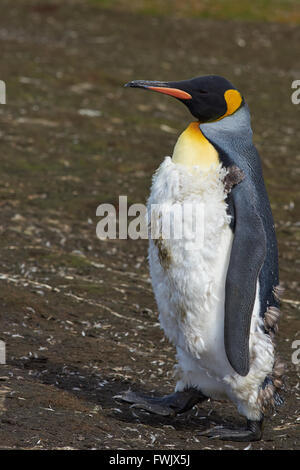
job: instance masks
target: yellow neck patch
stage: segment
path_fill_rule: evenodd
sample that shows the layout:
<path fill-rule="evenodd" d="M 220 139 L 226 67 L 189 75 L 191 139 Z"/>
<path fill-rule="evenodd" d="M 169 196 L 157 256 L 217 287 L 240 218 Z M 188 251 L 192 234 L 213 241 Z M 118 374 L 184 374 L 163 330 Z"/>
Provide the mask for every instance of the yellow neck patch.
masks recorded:
<path fill-rule="evenodd" d="M 229 89 L 224 93 L 224 97 L 227 104 L 227 110 L 225 114 L 216 120 L 224 119 L 223 118 L 232 114 L 239 108 L 242 102 L 242 97 L 238 90 L 233 89 Z"/>
<path fill-rule="evenodd" d="M 174 148 L 172 159 L 173 162 L 189 166 L 198 166 L 204 170 L 207 170 L 219 164 L 219 158 L 218 153 L 212 144 L 204 136 L 199 127 L 200 122 L 192 122 L 182 134 L 180 135 Z"/>
<path fill-rule="evenodd" d="M 180 135 L 174 148 L 172 159 L 173 162 L 189 166 L 198 166 L 204 170 L 209 170 L 212 166 L 215 167 L 220 162 L 218 153 L 214 146 L 208 141 L 199 128 L 199 122 L 192 122 L 182 134 Z M 230 89 L 223 94 L 227 104 L 227 110 L 225 114 L 216 120 L 217 121 L 231 115 L 240 108 L 243 99 L 238 90 Z"/>

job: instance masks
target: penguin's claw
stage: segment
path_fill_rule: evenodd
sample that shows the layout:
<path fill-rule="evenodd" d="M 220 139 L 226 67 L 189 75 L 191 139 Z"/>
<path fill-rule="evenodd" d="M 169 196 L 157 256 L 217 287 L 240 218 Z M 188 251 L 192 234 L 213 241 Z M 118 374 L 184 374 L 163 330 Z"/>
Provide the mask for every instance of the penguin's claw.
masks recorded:
<path fill-rule="evenodd" d="M 161 406 L 158 404 L 144 403 L 146 404 L 135 403 L 130 406 L 130 408 L 136 408 L 144 410 L 142 411 L 147 411 L 154 414 L 162 416 L 171 417 L 173 417 L 177 415 L 176 411 L 169 407 L 165 406 Z"/>
<path fill-rule="evenodd" d="M 139 395 L 131 391 L 127 391 L 113 397 L 116 399 L 124 401 L 132 404 L 130 408 L 138 408 L 148 412 L 162 416 L 171 416 L 171 417 L 176 415 L 176 411 L 169 406 L 164 402 L 164 398 L 147 397 Z"/>
<path fill-rule="evenodd" d="M 200 391 L 191 388 L 180 392 L 176 392 L 170 395 L 165 396 L 161 398 L 155 397 L 148 397 L 136 394 L 135 392 L 127 391 L 115 396 L 114 398 L 133 404 L 130 407 L 142 409 L 156 415 L 173 417 L 190 409 L 197 403 L 204 400 L 206 398 Z"/>
<path fill-rule="evenodd" d="M 200 436 L 204 436 L 217 439 L 224 440 L 240 442 L 246 442 L 257 441 L 261 439 L 262 435 L 262 421 L 251 421 L 247 420 L 247 427 L 238 429 L 231 429 L 224 426 L 216 426 L 199 433 Z"/>

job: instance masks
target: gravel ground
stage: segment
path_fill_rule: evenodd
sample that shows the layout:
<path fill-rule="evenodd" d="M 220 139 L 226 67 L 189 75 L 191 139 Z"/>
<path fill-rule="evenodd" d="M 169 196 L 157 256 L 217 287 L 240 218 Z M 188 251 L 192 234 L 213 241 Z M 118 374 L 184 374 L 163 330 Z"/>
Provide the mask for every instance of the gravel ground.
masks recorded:
<path fill-rule="evenodd" d="M 7 84 L 7 104 L 0 107 L 0 147 L 1 151 L 0 214 L 1 303 L 0 336 L 7 348 L 7 364 L 0 366 L 0 449 L 240 449 L 299 449 L 299 366 L 292 363 L 292 343 L 300 338 L 299 301 L 299 251 L 300 229 L 299 180 L 299 106 L 293 105 L 290 98 L 292 81 L 300 78 L 299 63 L 295 60 L 300 37 L 299 27 L 288 25 L 159 17 L 103 10 L 97 5 L 84 1 L 42 2 L 27 0 L 2 0 L 0 21 L 1 77 Z M 155 417 L 116 402 L 112 397 L 127 388 L 161 394 L 172 392 L 175 382 L 173 375 L 174 351 L 160 329 L 148 272 L 146 240 L 118 240 L 100 241 L 96 236 L 96 207 L 105 201 L 118 207 L 119 194 L 128 195 L 128 204 L 146 201 L 153 172 L 164 156 L 170 154 L 177 137 L 189 118 L 186 110 L 165 97 L 124 89 L 122 85 L 133 78 L 178 80 L 208 73 L 224 74 L 242 90 L 251 108 L 256 144 L 262 156 L 266 181 L 274 213 L 279 241 L 281 277 L 285 290 L 277 347 L 288 368 L 286 402 L 276 415 L 267 421 L 263 440 L 249 445 L 202 438 L 197 434 L 213 423 L 239 424 L 241 419 L 232 405 L 210 401 L 175 419 Z"/>

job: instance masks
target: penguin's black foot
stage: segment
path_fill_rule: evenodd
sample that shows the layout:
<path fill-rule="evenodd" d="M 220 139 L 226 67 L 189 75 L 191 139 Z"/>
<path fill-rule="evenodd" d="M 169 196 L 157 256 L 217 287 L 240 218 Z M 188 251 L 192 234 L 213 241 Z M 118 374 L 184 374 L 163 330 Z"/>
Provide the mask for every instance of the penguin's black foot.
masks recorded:
<path fill-rule="evenodd" d="M 142 409 L 161 416 L 175 416 L 189 410 L 198 403 L 206 399 L 206 398 L 199 390 L 192 388 L 190 388 L 183 391 L 174 393 L 160 398 L 156 397 L 148 397 L 136 394 L 135 392 L 130 391 L 124 392 L 114 397 L 115 398 L 132 404 L 132 407 Z"/>
<path fill-rule="evenodd" d="M 200 436 L 204 436 L 217 439 L 224 440 L 242 442 L 247 442 L 256 441 L 260 440 L 262 436 L 263 420 L 259 421 L 253 421 L 247 420 L 247 425 L 245 428 L 235 429 L 230 429 L 223 426 L 217 426 L 209 429 L 200 433 Z"/>

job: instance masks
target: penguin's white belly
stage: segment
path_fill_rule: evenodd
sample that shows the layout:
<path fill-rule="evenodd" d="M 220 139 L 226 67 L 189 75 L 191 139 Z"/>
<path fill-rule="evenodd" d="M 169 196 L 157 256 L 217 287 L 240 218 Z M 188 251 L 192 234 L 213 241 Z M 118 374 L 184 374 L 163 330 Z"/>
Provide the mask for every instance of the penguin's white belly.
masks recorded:
<path fill-rule="evenodd" d="M 158 171 L 152 189 L 149 204 L 158 204 L 152 212 L 152 226 L 166 217 L 177 205 L 181 207 L 188 205 L 200 208 L 201 221 L 203 225 L 203 232 L 198 244 L 191 243 L 192 230 L 190 218 L 183 216 L 182 239 L 163 239 L 160 231 L 158 240 L 151 240 L 149 252 L 150 270 L 154 291 L 159 310 L 161 324 L 168 338 L 177 348 L 178 353 L 196 361 L 200 372 L 202 368 L 206 378 L 210 375 L 218 377 L 231 373 L 232 369 L 226 357 L 224 345 L 224 309 L 225 281 L 229 260 L 233 235 L 229 225 L 230 219 L 226 212 L 225 195 L 222 181 L 226 171 L 219 165 L 208 172 L 189 169 L 181 165 L 175 164 L 167 158 Z"/>
<path fill-rule="evenodd" d="M 226 171 L 221 165 L 212 167 L 210 171 L 204 172 L 196 167 L 190 168 L 174 163 L 168 156 L 154 175 L 152 189 L 148 204 L 148 216 L 151 221 L 151 228 L 159 239 L 150 239 L 149 252 L 149 264 L 153 288 L 158 307 L 160 323 L 170 341 L 176 346 L 178 363 L 177 370 L 178 374 L 177 391 L 187 386 L 198 386 L 203 393 L 213 398 L 224 398 L 234 394 L 233 389 L 238 389 L 236 403 L 241 407 L 240 401 L 247 401 L 252 392 L 244 378 L 235 373 L 227 358 L 224 343 L 224 317 L 225 283 L 233 238 L 233 233 L 229 226 L 230 218 L 227 214 L 223 181 Z M 183 219 L 184 231 L 181 239 L 164 239 L 162 232 L 162 221 L 169 212 L 186 204 L 203 207 L 202 221 L 204 230 L 204 238 L 195 246 L 191 246 L 190 239 L 192 230 L 190 220 Z M 258 295 L 255 304 L 251 331 L 256 330 L 259 308 Z M 266 369 L 273 368 L 270 346 Z"/>

